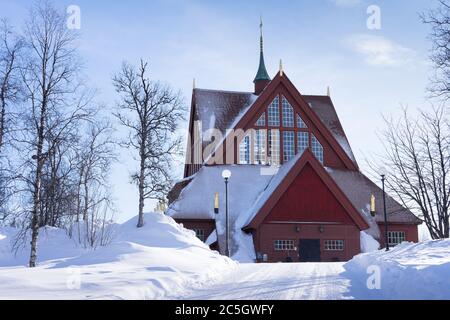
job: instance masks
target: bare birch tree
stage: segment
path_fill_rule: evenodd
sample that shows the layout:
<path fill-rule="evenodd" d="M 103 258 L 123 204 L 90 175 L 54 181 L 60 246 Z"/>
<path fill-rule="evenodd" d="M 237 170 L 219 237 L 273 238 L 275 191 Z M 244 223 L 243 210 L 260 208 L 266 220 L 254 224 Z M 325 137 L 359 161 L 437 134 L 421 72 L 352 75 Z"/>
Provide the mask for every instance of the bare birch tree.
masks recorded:
<path fill-rule="evenodd" d="M 13 119 L 12 105 L 19 100 L 21 90 L 20 75 L 19 69 L 20 67 L 20 63 L 19 59 L 23 46 L 23 41 L 13 30 L 6 20 L 0 20 L 0 155 L 2 155 L 2 151 L 6 136 L 11 130 L 11 123 Z"/>
<path fill-rule="evenodd" d="M 450 98 L 450 0 L 438 0 L 438 7 L 427 12 L 421 14 L 421 20 L 431 27 L 431 32 L 429 37 L 432 42 L 432 49 L 430 58 L 433 63 L 435 73 L 431 79 L 431 83 L 428 89 L 433 97 L 438 97 L 447 100 Z"/>
<path fill-rule="evenodd" d="M 433 111 L 421 112 L 417 119 L 413 119 L 405 108 L 401 119 L 385 119 L 387 128 L 383 133 L 383 139 L 386 155 L 383 160 L 383 165 L 390 170 L 386 181 L 388 189 L 402 201 L 403 205 L 420 214 L 426 225 L 433 239 L 449 238 L 450 190 L 450 119 L 446 106 L 432 108 Z"/>
<path fill-rule="evenodd" d="M 41 207 L 42 178 L 45 164 L 55 151 L 60 141 L 66 139 L 65 134 L 78 127 L 77 122 L 88 117 L 87 105 L 89 100 L 87 95 L 79 93 L 80 88 L 78 84 L 77 77 L 80 67 L 75 50 L 75 42 L 78 35 L 72 30 L 67 29 L 64 14 L 60 13 L 48 2 L 43 2 L 32 8 L 25 30 L 25 42 L 27 47 L 26 65 L 22 75 L 26 90 L 27 106 L 24 111 L 24 137 L 21 142 L 26 144 L 32 158 L 30 164 L 32 171 L 30 182 L 32 187 L 31 224 L 31 248 L 29 266 L 33 268 L 36 264 L 37 252 L 37 244 Z"/>
<path fill-rule="evenodd" d="M 121 71 L 113 79 L 114 86 L 120 97 L 118 104 L 118 110 L 115 114 L 118 120 L 130 133 L 125 145 L 137 151 L 139 166 L 138 172 L 132 175 L 132 180 L 137 184 L 139 192 L 138 217 L 137 227 L 142 227 L 144 223 L 143 216 L 144 203 L 146 199 L 154 199 L 159 200 L 164 199 L 171 186 L 171 168 L 174 154 L 179 151 L 181 139 L 176 135 L 176 131 L 184 115 L 184 110 L 180 93 L 176 93 L 169 87 L 149 78 L 147 63 L 141 60 L 140 65 L 136 68 L 127 63 L 123 63 Z"/>

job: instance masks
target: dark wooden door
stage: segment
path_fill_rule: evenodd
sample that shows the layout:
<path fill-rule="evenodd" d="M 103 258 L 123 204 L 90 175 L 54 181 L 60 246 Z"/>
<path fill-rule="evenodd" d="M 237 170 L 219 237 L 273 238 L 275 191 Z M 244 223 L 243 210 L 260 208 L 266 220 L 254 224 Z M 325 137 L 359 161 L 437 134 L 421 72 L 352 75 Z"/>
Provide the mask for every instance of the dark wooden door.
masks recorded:
<path fill-rule="evenodd" d="M 299 261 L 302 262 L 319 262 L 321 261 L 320 256 L 320 240 L 318 239 L 300 239 L 299 242 Z"/>

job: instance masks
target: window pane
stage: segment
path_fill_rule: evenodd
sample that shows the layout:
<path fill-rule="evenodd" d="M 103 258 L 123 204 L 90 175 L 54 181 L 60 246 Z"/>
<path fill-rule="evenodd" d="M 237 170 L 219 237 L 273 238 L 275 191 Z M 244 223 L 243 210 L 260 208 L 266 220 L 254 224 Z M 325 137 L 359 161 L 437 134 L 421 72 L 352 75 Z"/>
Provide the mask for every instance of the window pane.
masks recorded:
<path fill-rule="evenodd" d="M 293 107 L 292 107 L 284 96 L 282 96 L 282 122 L 284 127 L 294 127 L 294 114 Z"/>
<path fill-rule="evenodd" d="M 242 164 L 249 164 L 250 162 L 250 140 L 249 136 L 246 136 L 241 142 L 239 146 L 239 163 Z"/>
<path fill-rule="evenodd" d="M 258 164 L 265 164 L 266 162 L 266 130 L 262 129 L 260 129 L 255 131 L 255 142 L 254 155 L 255 163 Z"/>
<path fill-rule="evenodd" d="M 388 242 L 389 246 L 395 246 L 401 243 L 406 240 L 405 233 L 406 232 L 400 231 L 388 231 Z"/>
<path fill-rule="evenodd" d="M 274 240 L 274 250 L 277 251 L 295 250 L 294 244 L 294 240 Z"/>
<path fill-rule="evenodd" d="M 274 165 L 278 165 L 280 162 L 280 134 L 278 129 L 270 129 L 268 132 L 269 153 L 268 155 L 270 158 L 270 164 Z"/>
<path fill-rule="evenodd" d="M 295 131 L 284 131 L 283 134 L 283 159 L 284 161 L 288 161 L 294 156 L 295 152 L 294 132 Z"/>
<path fill-rule="evenodd" d="M 324 249 L 328 251 L 343 251 L 344 249 L 344 240 L 325 240 L 324 245 Z"/>
<path fill-rule="evenodd" d="M 193 229 L 196 234 L 196 235 L 201 241 L 205 241 L 205 234 L 203 229 L 199 229 L 195 228 Z"/>
<path fill-rule="evenodd" d="M 271 126 L 278 126 L 280 125 L 279 116 L 279 97 L 277 96 L 273 101 L 268 108 L 268 125 Z"/>
<path fill-rule="evenodd" d="M 305 123 L 301 117 L 297 114 L 297 127 L 300 128 L 307 128 L 306 124 Z"/>
<path fill-rule="evenodd" d="M 297 132 L 297 145 L 298 153 L 303 153 L 309 145 L 309 133 L 307 132 Z"/>
<path fill-rule="evenodd" d="M 265 126 L 265 113 L 263 113 L 257 121 L 255 125 L 258 126 Z"/>
<path fill-rule="evenodd" d="M 313 153 L 320 162 L 323 163 L 323 147 L 314 135 L 312 135 L 311 139 L 311 143 L 312 151 Z"/>

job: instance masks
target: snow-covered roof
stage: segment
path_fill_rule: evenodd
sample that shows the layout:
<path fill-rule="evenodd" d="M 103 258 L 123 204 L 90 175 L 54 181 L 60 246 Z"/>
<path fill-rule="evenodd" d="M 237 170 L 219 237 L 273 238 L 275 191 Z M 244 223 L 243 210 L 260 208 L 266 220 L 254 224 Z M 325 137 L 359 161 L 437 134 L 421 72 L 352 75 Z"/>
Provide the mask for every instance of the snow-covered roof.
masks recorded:
<path fill-rule="evenodd" d="M 353 153 L 336 111 L 331 99 L 329 96 L 307 95 L 302 96 L 305 100 L 310 106 L 312 110 L 316 113 L 332 134 L 342 148 L 351 160 L 356 164 L 356 160 Z"/>
<path fill-rule="evenodd" d="M 255 203 L 262 195 L 269 183 L 276 176 L 262 174 L 260 173 L 269 168 L 265 166 L 247 165 L 219 165 L 215 166 L 203 166 L 196 174 L 192 180 L 181 192 L 177 200 L 170 205 L 166 213 L 176 219 L 215 219 L 219 245 L 220 249 L 223 251 L 225 247 L 225 185 L 222 176 L 222 171 L 226 169 L 230 170 L 232 174 L 228 186 L 229 222 L 230 234 L 232 239 L 231 248 L 231 253 L 239 253 L 240 261 L 250 260 L 254 259 L 253 245 L 251 236 L 247 235 L 241 230 L 250 215 L 253 211 L 252 208 Z M 214 196 L 215 192 L 219 192 L 219 214 L 214 214 Z"/>
<path fill-rule="evenodd" d="M 367 217 L 370 213 L 370 195 L 375 195 L 375 208 L 376 206 L 375 219 L 376 222 L 383 222 L 384 220 L 383 204 L 382 199 L 382 190 L 373 182 L 359 171 L 355 171 L 327 168 L 327 171 L 353 204 L 357 210 L 361 212 Z M 388 217 L 388 222 L 397 223 L 421 223 L 421 220 L 387 194 L 386 195 L 386 205 Z"/>

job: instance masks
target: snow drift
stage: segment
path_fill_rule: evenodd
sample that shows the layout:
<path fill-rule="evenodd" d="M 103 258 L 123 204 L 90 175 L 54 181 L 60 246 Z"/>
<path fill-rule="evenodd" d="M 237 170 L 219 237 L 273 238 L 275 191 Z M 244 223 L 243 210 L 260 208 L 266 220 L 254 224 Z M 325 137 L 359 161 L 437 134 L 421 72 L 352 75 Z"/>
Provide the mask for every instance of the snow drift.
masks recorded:
<path fill-rule="evenodd" d="M 411 243 L 405 242 L 393 248 L 387 252 L 382 250 L 358 255 L 344 265 L 345 271 L 343 275 L 351 279 L 350 295 L 359 299 L 450 299 L 450 239 L 429 241 L 418 243 Z M 373 271 L 374 265 L 379 270 L 380 278 L 380 288 L 369 290 L 366 283 Z"/>
<path fill-rule="evenodd" d="M 12 255 L 9 250 L 15 229 L 0 228 L 0 299 L 10 298 L 19 299 L 153 299 L 174 297 L 188 287 L 190 288 L 220 280 L 222 276 L 235 267 L 236 263 L 214 251 L 198 239 L 193 231 L 185 229 L 169 217 L 158 213 L 147 213 L 145 217 L 145 225 L 141 228 L 136 228 L 136 217 L 117 227 L 115 238 L 110 245 L 93 250 L 81 248 L 65 235 L 63 230 L 52 228 L 43 230 L 38 249 L 40 260 L 38 267 L 31 269 L 25 267 L 29 252 L 26 248 L 18 252 L 17 256 Z"/>

